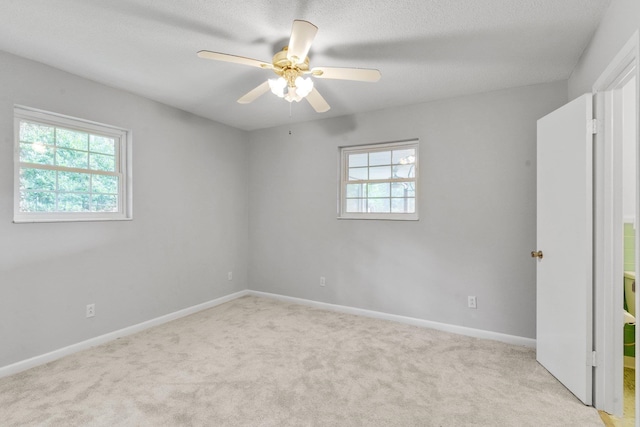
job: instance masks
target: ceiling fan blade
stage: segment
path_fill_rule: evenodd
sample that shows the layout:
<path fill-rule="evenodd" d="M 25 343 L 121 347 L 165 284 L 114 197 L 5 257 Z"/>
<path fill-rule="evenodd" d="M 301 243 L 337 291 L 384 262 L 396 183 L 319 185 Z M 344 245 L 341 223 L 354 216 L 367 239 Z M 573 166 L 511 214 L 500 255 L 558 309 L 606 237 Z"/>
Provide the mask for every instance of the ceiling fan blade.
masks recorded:
<path fill-rule="evenodd" d="M 273 64 L 254 59 L 239 56 L 204 50 L 202 50 L 196 53 L 200 58 L 209 59 L 246 65 L 261 68 L 273 69 Z"/>
<path fill-rule="evenodd" d="M 266 81 L 265 82 L 253 89 L 243 96 L 237 100 L 238 103 L 243 104 L 247 104 L 252 102 L 259 97 L 270 90 L 269 83 L 270 82 Z"/>
<path fill-rule="evenodd" d="M 303 62 L 307 56 L 312 43 L 318 30 L 316 26 L 307 21 L 299 20 L 294 20 L 287 53 L 287 58 L 295 64 Z"/>
<path fill-rule="evenodd" d="M 316 112 L 321 113 L 328 111 L 330 108 L 329 104 L 326 101 L 317 90 L 315 86 L 310 93 L 305 97 L 309 103 L 314 109 Z"/>
<path fill-rule="evenodd" d="M 317 78 L 333 79 L 350 80 L 368 82 L 376 82 L 381 78 L 381 74 L 379 70 L 375 69 L 351 68 L 321 67 L 314 67 L 311 71 L 312 75 Z"/>

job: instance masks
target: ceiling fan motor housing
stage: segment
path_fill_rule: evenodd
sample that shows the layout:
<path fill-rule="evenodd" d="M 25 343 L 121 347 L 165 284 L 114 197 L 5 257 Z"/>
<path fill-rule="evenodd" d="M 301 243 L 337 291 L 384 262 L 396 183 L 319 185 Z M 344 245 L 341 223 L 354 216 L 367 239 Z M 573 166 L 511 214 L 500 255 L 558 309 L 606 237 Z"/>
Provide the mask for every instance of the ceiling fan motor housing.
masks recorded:
<path fill-rule="evenodd" d="M 288 47 L 284 47 L 283 49 L 274 55 L 272 61 L 273 67 L 273 71 L 278 75 L 286 80 L 289 87 L 295 87 L 295 82 L 296 78 L 305 74 L 309 73 L 309 58 L 305 57 L 304 61 L 296 63 L 292 62 L 287 56 L 288 52 Z"/>

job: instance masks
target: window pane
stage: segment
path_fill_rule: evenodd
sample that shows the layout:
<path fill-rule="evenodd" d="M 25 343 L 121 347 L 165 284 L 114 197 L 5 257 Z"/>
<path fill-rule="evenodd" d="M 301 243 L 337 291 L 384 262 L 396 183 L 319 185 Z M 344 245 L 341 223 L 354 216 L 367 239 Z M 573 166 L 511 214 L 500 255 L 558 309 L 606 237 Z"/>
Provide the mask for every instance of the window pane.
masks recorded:
<path fill-rule="evenodd" d="M 415 213 L 415 198 L 395 198 L 391 199 L 392 207 L 392 213 Z"/>
<path fill-rule="evenodd" d="M 51 192 L 43 192 L 21 191 L 20 194 L 20 212 L 54 212 L 56 207 L 55 198 L 55 193 Z"/>
<path fill-rule="evenodd" d="M 100 194 L 94 194 L 92 198 L 92 203 L 91 210 L 95 212 L 118 212 L 118 200 L 116 195 Z"/>
<path fill-rule="evenodd" d="M 131 186 L 127 178 L 129 167 L 127 158 L 129 139 L 127 130 L 84 120 L 14 106 L 14 117 L 18 127 L 14 135 L 14 170 L 18 175 L 14 181 L 14 190 L 18 198 L 14 216 L 14 222 L 47 222 L 115 219 L 129 219 L 131 215 L 127 205 Z"/>
<path fill-rule="evenodd" d="M 369 179 L 373 180 L 376 179 L 390 179 L 391 177 L 391 167 L 389 166 L 380 166 L 376 167 L 373 167 L 369 168 Z"/>
<path fill-rule="evenodd" d="M 390 183 L 376 183 L 374 184 L 368 184 L 368 197 L 390 197 Z"/>
<path fill-rule="evenodd" d="M 391 164 L 391 151 L 382 151 L 380 152 L 373 152 L 369 154 L 369 166 L 383 165 L 387 165 Z"/>
<path fill-rule="evenodd" d="M 88 150 L 88 134 L 83 132 L 74 131 L 65 129 L 57 128 L 56 133 L 56 146 L 61 147 L 70 148 L 78 150 Z"/>
<path fill-rule="evenodd" d="M 56 165 L 76 168 L 87 169 L 88 167 L 88 152 L 79 151 L 68 149 L 58 148 L 56 151 Z"/>
<path fill-rule="evenodd" d="M 368 168 L 364 167 L 366 168 L 350 168 L 349 171 L 349 180 L 364 180 L 368 179 Z"/>
<path fill-rule="evenodd" d="M 92 193 L 105 193 L 118 194 L 118 176 L 102 175 L 92 175 Z"/>
<path fill-rule="evenodd" d="M 89 194 L 63 193 L 58 193 L 58 211 L 73 212 L 78 212 L 89 211 L 89 202 L 90 198 Z"/>
<path fill-rule="evenodd" d="M 393 150 L 393 164 L 411 164 L 415 163 L 415 149 L 405 149 L 401 150 Z"/>
<path fill-rule="evenodd" d="M 90 161 L 90 168 L 94 170 L 108 171 L 113 172 L 115 171 L 115 157 L 111 155 L 107 155 L 90 153 L 89 155 Z"/>
<path fill-rule="evenodd" d="M 22 121 L 20 123 L 20 141 L 38 143 L 50 145 L 54 145 L 54 128 L 49 126 L 43 125 Z"/>
<path fill-rule="evenodd" d="M 395 182 L 397 183 L 392 183 L 391 188 L 391 197 L 415 197 L 415 184 L 412 182 Z"/>
<path fill-rule="evenodd" d="M 340 212 L 347 218 L 366 218 L 412 220 L 417 219 L 416 195 L 416 184 L 418 147 L 416 139 L 404 142 L 366 145 L 340 148 L 343 161 L 340 180 L 344 184 L 340 204 Z M 412 215 L 399 215 L 405 213 Z"/>
<path fill-rule="evenodd" d="M 346 212 L 351 213 L 367 212 L 366 211 L 366 206 L 367 204 L 366 199 L 347 199 L 346 202 Z"/>
<path fill-rule="evenodd" d="M 106 154 L 115 155 L 115 141 L 113 138 L 105 137 L 94 135 L 90 135 L 89 140 L 89 151 L 96 152 Z"/>
<path fill-rule="evenodd" d="M 346 197 L 349 198 L 357 198 L 366 197 L 367 193 L 366 191 L 367 187 L 366 184 L 347 184 L 346 189 Z"/>
<path fill-rule="evenodd" d="M 90 176 L 89 174 L 70 172 L 58 172 L 58 190 L 64 192 L 82 192 L 89 193 L 89 180 Z"/>
<path fill-rule="evenodd" d="M 368 153 L 363 153 L 359 154 L 350 154 L 348 157 L 348 165 L 350 168 L 353 167 L 359 167 L 366 166 L 368 165 L 367 160 L 368 162 Z"/>
<path fill-rule="evenodd" d="M 397 165 L 393 166 L 394 174 L 394 178 L 410 178 L 414 177 L 415 173 L 415 167 L 412 163 L 411 165 Z"/>
<path fill-rule="evenodd" d="M 369 198 L 368 201 L 368 212 L 372 213 L 376 212 L 380 212 L 389 213 L 390 211 L 390 199 L 386 198 L 382 199 L 373 199 Z"/>
<path fill-rule="evenodd" d="M 22 190 L 26 189 L 33 190 L 45 190 L 54 191 L 56 183 L 56 171 L 31 168 L 20 168 L 20 189 Z"/>
<path fill-rule="evenodd" d="M 41 164 L 53 165 L 54 161 L 54 151 L 53 147 L 44 145 L 40 143 L 20 143 L 20 161 L 23 162 Z"/>

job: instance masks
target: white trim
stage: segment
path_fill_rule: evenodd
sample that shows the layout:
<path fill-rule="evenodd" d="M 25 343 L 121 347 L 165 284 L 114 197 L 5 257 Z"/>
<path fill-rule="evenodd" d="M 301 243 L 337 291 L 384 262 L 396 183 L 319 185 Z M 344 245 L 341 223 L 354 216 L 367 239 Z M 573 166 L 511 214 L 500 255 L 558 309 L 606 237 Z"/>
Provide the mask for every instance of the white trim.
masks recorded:
<path fill-rule="evenodd" d="M 595 82 L 592 87 L 593 92 L 609 89 L 612 84 L 619 78 L 621 73 L 626 69 L 631 62 L 637 58 L 638 48 L 639 31 L 637 29 L 624 46 L 613 59 Z"/>
<path fill-rule="evenodd" d="M 128 131 L 119 127 L 99 122 L 78 118 L 71 116 L 30 107 L 24 105 L 14 104 L 14 113 L 22 118 L 41 121 L 56 126 L 60 126 L 61 122 L 65 125 L 91 133 L 96 131 L 110 135 L 118 135 Z M 55 116 L 55 120 L 51 119 Z"/>
<path fill-rule="evenodd" d="M 116 339 L 136 333 L 225 303 L 247 295 L 268 298 L 332 311 L 386 320 L 468 336 L 483 339 L 488 339 L 535 349 L 536 343 L 535 339 L 516 336 L 420 319 L 352 307 L 332 304 L 252 290 L 244 290 L 196 305 L 121 329 L 74 344 L 37 356 L 8 365 L 0 368 L 0 378 L 16 374 L 25 370 L 51 362 L 74 353 L 107 343 Z"/>
<path fill-rule="evenodd" d="M 131 131 L 110 125 L 36 109 L 19 105 L 14 105 L 14 208 L 13 223 L 95 221 L 132 220 L 131 194 L 132 190 L 132 162 L 130 157 L 132 153 L 132 142 Z M 117 195 L 119 212 L 64 212 L 60 211 L 48 212 L 20 212 L 20 170 L 23 168 L 50 170 L 61 172 L 75 172 L 90 175 L 105 175 L 118 177 L 118 188 Z M 115 141 L 116 148 L 114 157 L 115 171 L 107 171 L 93 170 L 88 163 L 86 168 L 79 168 L 56 165 L 50 165 L 36 164 L 20 161 L 20 124 L 23 120 L 46 125 L 56 128 L 76 130 L 93 135 L 99 135 L 111 138 Z M 89 154 L 89 148 L 80 151 Z M 58 190 L 48 192 L 57 194 Z"/>
<path fill-rule="evenodd" d="M 214 307 L 249 294 L 248 290 L 244 290 L 203 303 L 199 304 L 165 315 L 105 334 L 65 347 L 37 356 L 2 367 L 0 367 L 0 378 L 15 374 L 34 367 L 45 364 L 71 354 L 112 341 L 118 338 L 126 336 L 160 325 L 192 314 L 207 309 Z"/>
<path fill-rule="evenodd" d="M 333 304 L 270 293 L 258 291 L 248 290 L 249 295 L 274 299 L 281 301 L 299 304 L 321 309 L 350 314 L 392 321 L 420 327 L 432 329 L 483 339 L 493 340 L 515 345 L 535 348 L 536 344 L 536 340 L 531 338 L 521 337 L 495 332 L 448 324 L 410 317 L 375 311 L 353 307 Z"/>
<path fill-rule="evenodd" d="M 409 213 L 405 214 L 399 213 L 345 213 L 341 215 L 343 216 L 338 216 L 337 219 L 342 220 L 370 220 L 409 221 L 418 221 L 419 219 L 418 215 L 414 213 Z"/>
<path fill-rule="evenodd" d="M 338 211 L 337 219 L 376 220 L 404 220 L 415 221 L 419 220 L 419 149 L 419 138 L 390 142 L 343 146 L 339 147 L 338 186 Z M 400 182 L 413 181 L 415 210 L 413 213 L 371 212 L 366 212 L 350 213 L 346 212 L 346 198 L 345 189 L 347 184 L 365 184 L 378 182 L 383 183 L 393 182 L 395 181 Z M 349 167 L 347 163 L 348 155 L 354 153 L 368 153 L 392 150 L 399 147 L 402 148 L 411 148 L 415 149 L 414 177 L 405 179 L 365 179 L 357 181 L 349 181 L 348 174 Z M 365 200 L 369 199 L 367 194 Z"/>
<path fill-rule="evenodd" d="M 594 348 L 599 356 L 598 367 L 594 373 L 594 408 L 618 415 L 622 415 L 623 366 L 624 362 L 623 354 L 622 315 L 623 287 L 610 285 L 622 282 L 622 227 L 621 156 L 621 148 L 615 145 L 614 125 L 620 126 L 620 122 L 615 123 L 612 114 L 617 100 L 613 93 L 621 88 L 625 82 L 634 77 L 640 83 L 640 71 L 638 66 L 640 39 L 637 30 L 601 74 L 592 87 L 596 100 L 595 115 L 603 132 L 596 133 L 594 152 L 594 329 Z M 638 89 L 636 89 L 636 108 L 638 108 Z M 638 327 L 636 333 L 636 343 L 640 332 Z M 637 208 L 636 221 L 640 213 Z M 640 293 L 636 293 L 636 299 L 640 298 Z M 636 392 L 636 403 L 640 394 Z M 639 122 L 636 116 L 636 130 Z M 640 409 L 637 402 L 636 411 Z"/>

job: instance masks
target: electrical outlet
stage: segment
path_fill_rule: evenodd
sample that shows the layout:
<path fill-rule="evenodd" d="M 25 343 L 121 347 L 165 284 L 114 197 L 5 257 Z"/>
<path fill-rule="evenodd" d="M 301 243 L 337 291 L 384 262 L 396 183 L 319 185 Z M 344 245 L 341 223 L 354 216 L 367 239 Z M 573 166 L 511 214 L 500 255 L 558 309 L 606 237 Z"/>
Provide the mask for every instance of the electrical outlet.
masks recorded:
<path fill-rule="evenodd" d="M 86 307 L 86 316 L 87 318 L 94 317 L 95 315 L 95 304 L 88 304 Z"/>
<path fill-rule="evenodd" d="M 468 296 L 468 308 L 476 309 L 477 307 L 477 301 L 475 296 Z"/>
<path fill-rule="evenodd" d="M 320 279 L 320 286 L 324 286 L 326 285 L 326 281 L 324 276 L 321 276 Z"/>
<path fill-rule="evenodd" d="M 229 281 L 231 281 L 233 279 L 233 275 L 232 271 L 229 271 L 227 276 Z"/>

